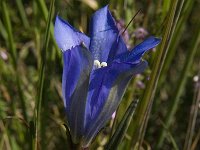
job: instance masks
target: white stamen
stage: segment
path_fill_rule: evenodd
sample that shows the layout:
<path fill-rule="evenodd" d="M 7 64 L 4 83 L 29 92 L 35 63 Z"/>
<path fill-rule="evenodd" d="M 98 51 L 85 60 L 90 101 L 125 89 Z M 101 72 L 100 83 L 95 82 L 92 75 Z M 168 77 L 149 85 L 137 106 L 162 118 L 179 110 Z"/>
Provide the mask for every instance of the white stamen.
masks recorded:
<path fill-rule="evenodd" d="M 99 60 L 94 60 L 94 64 L 95 68 L 101 68 L 101 66 Z"/>
<path fill-rule="evenodd" d="M 101 65 L 101 67 L 106 67 L 107 65 L 107 63 L 106 62 L 102 62 Z"/>

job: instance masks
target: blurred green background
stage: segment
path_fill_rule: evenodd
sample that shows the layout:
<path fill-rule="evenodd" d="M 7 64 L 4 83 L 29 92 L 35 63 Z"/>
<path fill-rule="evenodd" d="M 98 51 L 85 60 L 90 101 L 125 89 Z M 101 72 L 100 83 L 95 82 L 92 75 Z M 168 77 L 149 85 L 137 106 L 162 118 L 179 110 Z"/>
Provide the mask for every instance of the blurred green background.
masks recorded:
<path fill-rule="evenodd" d="M 56 0 L 51 12 L 50 8 L 51 0 L 0 0 L 0 7 L 0 149 L 5 150 L 37 149 L 51 150 L 55 149 L 60 150 L 68 149 L 69 141 L 63 125 L 66 121 L 62 97 L 61 81 L 62 73 L 62 54 L 55 42 L 53 35 L 53 26 L 55 18 L 57 14 L 81 31 L 89 35 L 89 23 L 91 15 L 98 9 L 108 4 L 111 11 L 117 22 L 120 29 L 123 30 L 137 11 L 141 10 L 130 25 L 124 35 L 125 40 L 128 47 L 132 47 L 143 40 L 146 36 L 153 35 L 162 38 L 161 45 L 147 54 L 143 57 L 149 62 L 149 68 L 141 75 L 139 75 L 132 80 L 119 107 L 115 120 L 112 119 L 108 124 L 98 135 L 96 139 L 91 146 L 91 149 L 102 150 L 119 123 L 131 101 L 139 98 L 139 103 L 128 129 L 118 149 L 154 149 L 169 150 L 173 149 L 196 150 L 200 149 L 200 48 L 200 0 L 174 0 L 169 1 L 159 0 Z M 38 128 L 35 131 L 35 123 L 39 122 Z M 34 147 L 35 138 L 38 146 Z M 34 135 L 37 130 L 38 135 Z M 52 17 L 48 17 L 51 13 Z"/>

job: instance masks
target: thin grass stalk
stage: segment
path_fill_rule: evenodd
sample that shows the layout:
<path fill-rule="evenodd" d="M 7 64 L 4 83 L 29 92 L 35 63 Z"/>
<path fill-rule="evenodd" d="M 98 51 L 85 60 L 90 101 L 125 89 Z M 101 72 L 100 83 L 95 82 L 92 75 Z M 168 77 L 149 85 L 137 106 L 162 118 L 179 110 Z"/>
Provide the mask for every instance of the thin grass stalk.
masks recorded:
<path fill-rule="evenodd" d="M 140 146 L 142 142 L 144 137 L 147 125 L 149 118 L 153 103 L 153 99 L 150 104 L 149 102 L 149 104 L 148 108 L 145 114 L 144 121 L 142 121 L 143 123 L 142 128 L 142 132 L 141 136 L 139 140 L 140 140 Z M 181 0 L 180 3 L 179 8 L 178 8 L 176 17 L 175 17 L 173 25 L 171 31 L 171 37 L 173 37 L 175 29 L 181 13 L 182 11 L 183 5 L 185 1 L 186 0 Z M 169 43 L 166 48 L 168 51 L 169 47 L 169 46 L 172 40 L 172 38 L 170 38 L 169 41 Z"/>
<path fill-rule="evenodd" d="M 187 56 L 187 60 L 184 65 L 181 75 L 180 80 L 178 82 L 178 87 L 177 87 L 173 97 L 175 98 L 172 100 L 169 108 L 170 108 L 167 114 L 165 122 L 166 127 L 168 127 L 169 128 L 173 120 L 173 118 L 178 108 L 179 100 L 180 102 L 180 97 L 183 92 L 187 79 L 187 76 L 189 72 L 192 65 L 195 54 L 198 48 L 198 47 L 200 40 L 200 30 L 199 25 L 200 27 L 200 20 L 197 24 L 197 25 L 194 35 L 195 33 L 193 40 L 192 38 L 191 45 L 192 47 Z M 162 128 L 161 133 L 158 139 L 158 143 L 157 147 L 159 148 L 161 147 L 165 137 L 165 130 L 163 129 Z"/>
<path fill-rule="evenodd" d="M 49 13 L 48 18 L 46 31 L 45 36 L 45 40 L 43 49 L 41 55 L 42 53 L 41 59 L 42 57 L 41 63 L 39 77 L 39 85 L 37 98 L 35 112 L 36 110 L 35 119 L 35 130 L 36 128 L 35 148 L 36 149 L 38 148 L 37 145 L 39 142 L 39 135 L 38 131 L 39 131 L 41 127 L 40 128 L 41 122 L 41 108 L 43 96 L 44 80 L 45 75 L 46 61 L 46 53 L 48 46 L 49 42 L 50 30 L 50 26 L 53 13 L 54 4 L 55 0 L 51 0 L 50 10 Z"/>
<path fill-rule="evenodd" d="M 36 49 L 37 61 L 37 68 L 39 71 L 41 64 L 41 53 L 40 55 L 41 51 L 40 53 L 41 49 L 41 38 L 40 31 L 37 25 L 34 25 L 34 32 L 35 38 L 34 40 Z M 33 7 L 34 21 L 35 23 L 39 22 L 39 18 L 37 17 L 41 14 L 39 14 L 40 12 L 37 5 L 36 1 L 33 2 Z"/>
<path fill-rule="evenodd" d="M 0 21 L 0 30 L 1 32 L 0 33 L 4 40 L 5 42 L 6 40 L 6 45 L 8 45 L 8 41 L 7 43 L 8 39 L 7 41 L 8 37 L 7 32 L 4 26 L 4 23 L 3 25 L 1 18 Z M 4 68 L 4 64 L 3 59 L 0 59 L 0 67 L 2 71 L 2 68 Z M 2 83 L 1 74 L 3 73 L 1 70 L 0 75 L 0 84 L 4 84 Z M 2 42 L 1 44 L 0 42 L 0 48 L 1 46 Z"/>
<path fill-rule="evenodd" d="M 163 5 L 162 10 L 162 18 L 164 19 L 166 16 L 168 12 L 170 7 L 171 1 L 169 1 L 165 0 L 164 2 L 163 0 L 163 4 L 162 7 Z"/>
<path fill-rule="evenodd" d="M 38 70 L 39 70 L 41 63 L 41 57 L 40 53 L 41 39 L 40 32 L 36 26 L 34 29 L 35 38 L 35 42 L 37 53 L 37 66 Z"/>
<path fill-rule="evenodd" d="M 131 121 L 136 108 L 138 103 L 138 100 L 134 100 L 136 101 L 132 101 L 131 103 L 124 114 L 124 115 L 121 120 L 117 128 L 117 129 L 109 141 L 110 142 L 106 145 L 106 149 L 111 150 L 115 150 L 122 141 L 126 133 Z"/>
<path fill-rule="evenodd" d="M 177 24 L 176 28 L 174 32 L 174 35 L 171 42 L 167 56 L 165 63 L 161 72 L 161 78 L 159 79 L 159 83 L 160 87 L 161 87 L 166 78 L 167 74 L 167 70 L 168 71 L 175 54 L 178 45 L 182 36 L 183 28 L 184 30 L 185 23 L 188 18 L 190 13 L 191 13 L 192 7 L 193 9 L 194 0 L 190 0 L 185 2 L 183 8 L 184 6 L 182 13 L 183 14 L 180 18 Z"/>
<path fill-rule="evenodd" d="M 148 108 L 147 106 L 147 111 L 146 111 L 143 119 L 144 119 L 142 122 L 141 128 L 140 126 L 142 132 L 141 133 L 139 136 L 139 139 L 138 137 L 139 144 L 138 148 L 140 149 L 142 145 L 144 136 L 145 134 L 146 129 L 147 125 L 147 124 L 151 110 L 153 104 L 153 100 L 151 100 L 151 103 L 150 101 Z"/>
<path fill-rule="evenodd" d="M 8 37 L 8 36 L 5 28 L 3 24 L 1 18 L 0 21 L 0 30 L 1 32 L 0 33 L 4 39 L 6 42 Z"/>
<path fill-rule="evenodd" d="M 5 135 L 4 131 L 3 133 L 2 131 L 0 142 L 0 149 L 2 150 L 3 148 L 4 141 Z"/>
<path fill-rule="evenodd" d="M 3 138 L 2 139 L 4 140 L 4 144 L 6 145 L 2 146 L 7 149 L 5 150 L 12 150 L 10 141 L 10 137 L 11 137 L 9 133 L 7 132 L 9 132 L 8 129 L 5 128 L 4 130 L 5 130 L 3 134 Z"/>
<path fill-rule="evenodd" d="M 21 85 L 20 76 L 20 74 L 18 70 L 17 61 L 17 55 L 15 46 L 14 41 L 12 29 L 11 24 L 8 8 L 6 4 L 5 0 L 3 0 L 2 3 L 2 8 L 3 14 L 5 25 L 6 31 L 7 29 L 8 38 L 8 42 L 11 56 L 12 60 L 13 67 L 15 71 L 16 77 L 16 82 L 19 95 L 20 101 L 22 107 L 22 111 L 24 119 L 27 121 L 28 117 L 27 118 L 27 113 L 26 108 L 25 101 Z"/>
<path fill-rule="evenodd" d="M 13 37 L 12 32 L 13 34 L 12 30 L 10 18 L 8 8 L 6 3 L 5 0 L 2 0 L 2 9 L 4 20 L 5 27 L 8 35 L 8 42 L 9 46 L 8 44 L 10 51 L 10 53 L 12 60 L 13 65 L 16 70 L 17 63 L 16 58 L 16 50 Z"/>
<path fill-rule="evenodd" d="M 197 148 L 199 140 L 200 140 L 200 127 L 199 130 L 197 132 L 196 137 L 195 137 L 191 147 L 191 150 L 198 150 L 195 148 Z"/>
<path fill-rule="evenodd" d="M 172 36 L 171 31 L 173 23 L 176 10 L 177 6 L 178 0 L 173 0 L 175 1 L 172 1 L 170 10 L 169 11 L 169 16 L 167 24 L 165 29 L 164 32 L 163 38 L 158 50 L 157 49 L 158 56 L 157 54 L 157 59 L 154 60 L 154 63 L 151 75 L 150 74 L 150 79 L 148 82 L 143 96 L 141 102 L 138 107 L 138 111 L 135 120 L 134 129 L 133 134 L 137 133 L 138 127 L 139 129 L 141 125 L 146 111 L 147 111 L 149 105 L 153 99 L 157 85 L 157 84 L 162 67 L 168 50 L 166 48 L 169 43 L 169 41 Z M 135 143 L 134 141 L 138 140 L 138 138 L 136 139 L 132 139 L 133 143 Z M 141 131 L 140 129 L 140 133 L 141 135 Z"/>
<path fill-rule="evenodd" d="M 17 7 L 22 21 L 23 25 L 26 29 L 30 27 L 26 14 L 25 10 L 23 6 L 22 0 L 16 0 Z"/>
<path fill-rule="evenodd" d="M 163 126 L 163 129 L 164 127 L 169 137 L 169 139 L 170 139 L 174 150 L 179 150 L 177 143 L 176 144 L 175 140 L 170 132 L 164 123 L 161 121 L 161 125 Z"/>
<path fill-rule="evenodd" d="M 188 127 L 186 136 L 184 145 L 184 149 L 182 150 L 190 150 L 191 148 L 192 141 L 193 139 L 195 126 L 198 112 L 198 107 L 200 106 L 198 106 L 200 103 L 200 85 L 199 87 L 200 82 L 198 80 L 197 83 L 195 85 L 195 92 L 193 100 L 191 107 L 191 109 L 190 114 Z M 200 77 L 200 71 L 198 74 L 198 77 Z M 200 67 L 200 62 L 199 65 Z"/>
<path fill-rule="evenodd" d="M 44 0 L 36 0 L 37 3 L 39 7 L 42 12 L 43 17 L 45 20 L 46 22 L 48 19 L 48 10 Z"/>
<path fill-rule="evenodd" d="M 43 17 L 43 18 L 47 23 L 48 19 L 48 10 L 44 0 L 36 0 L 36 2 L 38 6 L 42 13 Z M 50 37 L 52 41 L 55 48 L 56 48 L 56 52 L 60 52 L 60 50 L 58 48 L 56 43 L 54 39 L 54 32 L 53 23 L 51 23 L 50 28 L 50 33 L 51 37 Z M 56 54 L 59 56 L 61 56 L 61 54 L 59 53 Z M 51 56 L 54 58 L 55 58 L 55 56 Z M 54 54 L 53 52 L 52 54 Z"/>

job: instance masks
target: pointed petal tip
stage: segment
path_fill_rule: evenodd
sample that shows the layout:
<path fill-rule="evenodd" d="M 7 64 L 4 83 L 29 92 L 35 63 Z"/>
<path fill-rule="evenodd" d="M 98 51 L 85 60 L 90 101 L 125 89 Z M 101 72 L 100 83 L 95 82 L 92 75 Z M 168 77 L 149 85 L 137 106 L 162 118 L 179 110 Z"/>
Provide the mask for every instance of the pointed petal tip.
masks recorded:
<path fill-rule="evenodd" d="M 108 10 L 109 10 L 109 4 L 108 4 L 103 7 L 104 8 Z"/>
<path fill-rule="evenodd" d="M 152 43 L 155 42 L 155 44 L 157 43 L 158 44 L 161 42 L 162 38 L 154 37 L 155 36 L 151 36 L 148 38 L 144 40 L 152 40 Z M 158 45 L 156 45 L 154 45 L 156 46 Z"/>
<path fill-rule="evenodd" d="M 103 11 L 101 10 L 108 11 L 109 9 L 109 4 L 108 4 L 103 7 L 97 10 L 98 11 Z"/>
<path fill-rule="evenodd" d="M 91 20 L 90 24 L 91 22 L 90 30 L 91 34 L 95 35 L 94 34 L 96 33 L 108 30 L 108 29 L 112 29 L 114 28 L 116 30 L 114 18 L 113 18 L 111 13 L 109 9 L 109 5 L 107 5 L 97 10 L 92 16 Z"/>
<path fill-rule="evenodd" d="M 101 61 L 106 61 L 107 63 L 109 53 L 112 47 L 116 42 L 117 37 L 119 32 L 117 28 L 116 23 L 110 11 L 109 10 L 108 5 L 107 5 L 98 10 L 92 15 L 90 23 L 90 29 L 91 41 L 90 50 L 91 50 L 93 54 L 95 59 L 97 59 Z"/>
<path fill-rule="evenodd" d="M 134 47 L 132 51 L 137 55 L 137 54 L 141 53 L 143 56 L 143 52 L 144 53 L 149 50 L 157 46 L 161 41 L 161 39 L 153 36 L 151 36 L 147 38 L 142 42 Z"/>
<path fill-rule="evenodd" d="M 55 23 L 55 27 L 60 24 L 64 23 L 65 24 L 69 24 L 67 22 L 58 15 L 56 15 Z"/>
<path fill-rule="evenodd" d="M 90 39 L 84 34 L 73 27 L 66 21 L 59 16 L 57 15 L 55 20 L 54 35 L 56 42 L 58 46 L 61 50 L 63 52 L 71 49 L 82 43 L 84 43 L 88 49 L 89 47 Z"/>
<path fill-rule="evenodd" d="M 144 53 L 153 48 L 157 46 L 161 41 L 161 39 L 153 36 L 149 36 L 151 37 L 146 38 L 144 41 L 137 45 L 129 52 L 125 52 L 125 53 L 120 55 L 115 58 L 116 61 L 123 62 L 127 62 L 131 63 L 130 62 L 134 63 L 140 61 L 140 60 Z"/>

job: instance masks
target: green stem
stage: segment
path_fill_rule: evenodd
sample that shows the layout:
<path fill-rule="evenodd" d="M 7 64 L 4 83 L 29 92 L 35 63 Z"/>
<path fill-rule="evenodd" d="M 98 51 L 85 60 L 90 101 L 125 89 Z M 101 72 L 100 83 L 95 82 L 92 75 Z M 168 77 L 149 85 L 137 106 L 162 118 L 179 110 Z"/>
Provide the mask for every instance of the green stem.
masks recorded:
<path fill-rule="evenodd" d="M 191 43 L 192 47 L 187 56 L 187 60 L 184 65 L 183 70 L 181 74 L 180 80 L 178 82 L 178 87 L 177 87 L 173 97 L 175 98 L 171 101 L 170 107 L 169 107 L 170 109 L 167 114 L 167 116 L 165 122 L 166 127 L 169 128 L 172 122 L 174 116 L 177 110 L 180 99 L 180 97 L 183 91 L 187 80 L 187 76 L 189 72 L 192 65 L 195 54 L 198 48 L 198 47 L 200 40 L 200 30 L 199 25 L 200 27 L 200 20 L 197 26 L 197 29 L 195 30 L 195 34 L 194 38 L 193 38 Z M 161 147 L 165 137 L 165 131 L 166 130 L 162 129 L 161 134 L 160 134 L 157 147 L 159 148 Z"/>
<path fill-rule="evenodd" d="M 47 23 L 48 21 L 48 10 L 44 0 L 36 0 L 36 2 L 38 6 L 41 11 L 43 18 Z M 55 48 L 56 48 L 56 52 L 59 52 L 57 54 L 60 58 L 61 56 L 61 54 L 59 49 L 58 48 L 56 43 L 54 39 L 54 34 L 53 23 L 50 24 L 50 28 L 49 31 L 50 29 L 50 34 L 51 36 L 50 37 L 52 41 Z M 55 58 L 55 56 L 52 56 L 52 58 Z M 52 55 L 56 53 L 54 53 L 50 52 L 52 53 Z"/>
<path fill-rule="evenodd" d="M 181 13 L 184 2 L 184 0 L 182 0 L 180 1 L 181 5 L 180 3 L 178 10 L 177 11 L 175 10 L 177 13 L 176 18 L 175 16 L 174 20 L 171 30 L 170 34 L 171 38 L 170 37 L 169 42 L 166 48 L 168 51 L 169 47 L 169 46 L 172 40 L 172 38 L 174 34 L 175 29 L 180 16 L 180 12 Z M 147 110 L 145 114 L 144 120 L 141 122 L 143 122 L 142 127 L 142 133 L 140 139 L 140 146 L 142 142 L 144 137 L 147 125 L 147 124 L 149 117 L 152 107 L 153 103 L 153 100 L 150 101 L 152 102 L 150 102 Z M 162 69 L 164 66 L 163 64 Z"/>
<path fill-rule="evenodd" d="M 171 44 L 169 46 L 169 52 L 168 52 L 166 60 L 161 72 L 161 78 L 159 80 L 159 87 L 161 87 L 166 79 L 167 75 L 168 75 L 167 72 L 168 71 L 175 54 L 177 49 L 177 47 L 179 43 L 182 36 L 182 33 L 185 26 L 185 23 L 184 23 L 188 18 L 192 8 L 193 8 L 194 0 L 189 0 L 191 1 L 187 1 L 184 3 L 184 7 L 182 13 L 183 14 L 185 15 L 180 16 L 180 18 L 177 24 L 176 28 L 176 30 L 174 26 L 174 28 L 175 32 L 173 37 L 172 40 Z M 179 12 L 180 10 L 181 6 L 180 8 L 179 6 Z M 183 0 L 182 3 L 181 5 L 183 5 Z"/>
<path fill-rule="evenodd" d="M 23 24 L 25 28 L 28 28 L 30 26 L 27 18 L 25 10 L 23 6 L 22 0 L 16 0 L 17 7 L 21 18 Z"/>
<path fill-rule="evenodd" d="M 6 3 L 5 0 L 2 0 L 2 6 L 3 12 L 2 10 L 3 14 L 4 20 L 6 31 L 7 29 L 8 39 L 8 44 L 10 45 L 8 45 L 10 49 L 10 52 L 12 60 L 13 65 L 16 70 L 17 63 L 16 58 L 16 50 L 13 37 L 12 32 L 13 34 L 12 30 L 10 18 L 8 8 Z"/>
<path fill-rule="evenodd" d="M 35 149 L 37 149 L 37 145 L 39 142 L 39 135 L 38 131 L 39 131 L 41 127 L 40 128 L 41 122 L 41 108 L 43 96 L 44 80 L 45 75 L 46 61 L 46 53 L 48 46 L 49 42 L 50 30 L 50 26 L 53 13 L 54 4 L 55 0 L 51 0 L 51 4 L 48 18 L 46 31 L 45 36 L 45 40 L 43 49 L 41 53 L 42 57 L 39 76 L 39 85 L 37 99 L 35 111 L 35 125 L 36 133 L 35 131 L 36 136 L 35 143 Z"/>
<path fill-rule="evenodd" d="M 3 14 L 5 25 L 6 31 L 7 29 L 8 39 L 8 45 L 9 43 L 10 52 L 12 60 L 13 67 L 15 71 L 16 77 L 16 82 L 18 91 L 21 104 L 22 108 L 23 116 L 26 121 L 27 121 L 28 117 L 27 118 L 27 113 L 26 108 L 25 101 L 21 85 L 20 76 L 18 69 L 17 60 L 16 48 L 15 47 L 13 35 L 11 24 L 10 18 L 7 5 L 6 4 L 5 0 L 3 0 L 2 3 Z"/>
<path fill-rule="evenodd" d="M 135 121 L 133 134 L 136 134 L 139 127 L 140 131 L 139 134 L 141 135 L 142 133 L 141 126 L 145 116 L 146 110 L 147 112 L 149 108 L 147 107 L 151 106 L 151 103 L 153 103 L 153 98 L 156 90 L 157 84 L 160 74 L 161 68 L 162 70 L 163 65 L 168 49 L 166 49 L 167 46 L 172 35 L 171 32 L 175 14 L 178 1 L 179 0 L 173 0 L 171 4 L 171 8 L 169 12 L 169 16 L 168 20 L 164 33 L 162 41 L 157 51 L 158 55 L 157 54 L 157 59 L 154 60 L 154 63 L 152 71 L 149 82 L 148 82 L 142 99 L 140 104 L 139 104 L 137 113 L 136 118 L 134 118 Z M 138 140 L 138 138 L 134 139 L 132 139 L 132 142 L 135 143 L 135 140 Z"/>
<path fill-rule="evenodd" d="M 138 100 L 134 100 L 136 101 L 132 101 L 132 102 L 129 106 L 120 122 L 115 132 L 109 141 L 109 143 L 107 144 L 105 149 L 112 150 L 117 149 L 118 146 L 122 141 L 127 131 L 133 116 L 138 103 Z"/>
<path fill-rule="evenodd" d="M 200 103 L 200 90 L 199 81 L 197 81 L 197 83 L 195 85 L 196 88 L 195 89 L 193 101 L 191 107 L 190 115 L 189 120 L 187 131 L 187 132 L 184 145 L 184 150 L 190 150 L 191 148 L 193 138 L 194 134 L 195 126 L 197 119 L 198 111 L 199 107 L 198 109 L 199 106 L 198 106 Z M 199 78 L 200 76 L 200 71 L 199 71 L 198 76 Z M 200 62 L 199 64 L 199 70 L 200 70 Z"/>

